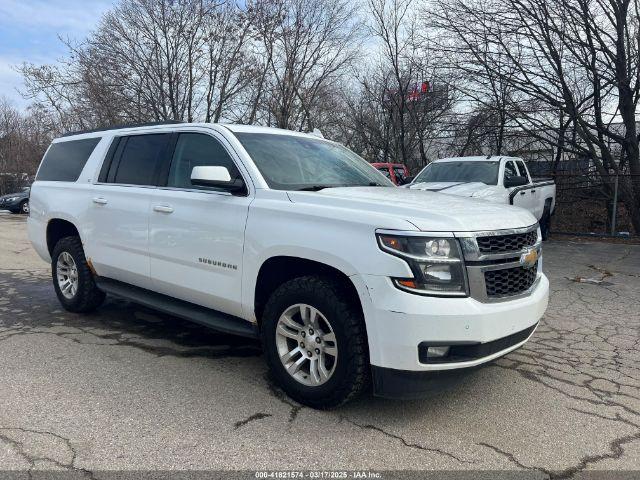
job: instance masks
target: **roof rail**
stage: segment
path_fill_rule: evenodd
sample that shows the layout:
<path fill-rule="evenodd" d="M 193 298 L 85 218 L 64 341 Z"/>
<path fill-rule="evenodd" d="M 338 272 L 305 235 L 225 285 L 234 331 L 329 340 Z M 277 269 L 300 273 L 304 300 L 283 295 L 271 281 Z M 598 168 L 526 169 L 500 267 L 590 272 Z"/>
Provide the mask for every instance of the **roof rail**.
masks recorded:
<path fill-rule="evenodd" d="M 124 129 L 131 128 L 151 126 L 164 125 L 178 124 L 183 123 L 182 121 L 172 120 L 162 121 L 144 123 L 132 124 L 125 124 L 94 129 L 83 130 L 68 132 L 60 136 L 64 137 L 76 135 L 103 131 Z"/>

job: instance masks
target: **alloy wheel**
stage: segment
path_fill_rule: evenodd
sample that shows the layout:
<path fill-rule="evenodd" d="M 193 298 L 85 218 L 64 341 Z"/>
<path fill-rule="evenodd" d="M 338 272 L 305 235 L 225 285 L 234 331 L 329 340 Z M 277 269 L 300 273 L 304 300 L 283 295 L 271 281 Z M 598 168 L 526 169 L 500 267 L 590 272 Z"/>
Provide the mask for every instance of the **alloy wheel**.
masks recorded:
<path fill-rule="evenodd" d="M 79 282 L 77 266 L 72 256 L 67 252 L 62 252 L 59 256 L 57 262 L 56 269 L 58 285 L 63 296 L 68 299 L 73 299 L 78 289 Z"/>
<path fill-rule="evenodd" d="M 336 368 L 338 357 L 338 350 L 335 334 L 331 325 L 325 316 L 315 308 L 307 304 L 295 304 L 286 309 L 279 319 L 276 328 L 276 345 L 280 361 L 289 375 L 302 384 L 309 386 L 318 386 L 327 382 L 332 376 Z"/>

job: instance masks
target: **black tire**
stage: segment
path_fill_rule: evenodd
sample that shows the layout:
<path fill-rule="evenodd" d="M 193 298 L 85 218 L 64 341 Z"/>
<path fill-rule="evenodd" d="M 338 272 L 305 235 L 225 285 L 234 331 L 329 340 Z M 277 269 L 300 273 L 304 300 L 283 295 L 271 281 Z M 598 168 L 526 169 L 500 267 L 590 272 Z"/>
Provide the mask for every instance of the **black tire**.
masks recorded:
<path fill-rule="evenodd" d="M 29 214 L 29 201 L 27 200 L 25 200 L 21 202 L 19 206 L 19 213 L 27 215 Z"/>
<path fill-rule="evenodd" d="M 69 236 L 61 238 L 56 244 L 52 253 L 52 276 L 54 288 L 59 301 L 66 310 L 77 313 L 83 313 L 92 311 L 102 304 L 105 298 L 105 293 L 100 290 L 95 283 L 93 275 L 87 263 L 80 238 L 76 236 Z M 70 254 L 74 261 L 77 269 L 78 283 L 78 288 L 72 298 L 68 298 L 62 293 L 57 278 L 57 270 L 58 258 L 65 252 Z"/>
<path fill-rule="evenodd" d="M 261 337 L 266 358 L 272 378 L 290 397 L 302 404 L 319 409 L 327 409 L 337 407 L 356 397 L 368 387 L 370 380 L 370 371 L 366 330 L 363 315 L 359 305 L 345 293 L 346 289 L 340 282 L 328 277 L 306 276 L 293 279 L 286 282 L 276 289 L 267 302 L 262 318 Z M 332 376 L 323 384 L 316 386 L 308 386 L 299 382 L 288 373 L 280 360 L 276 344 L 276 329 L 279 318 L 286 309 L 300 303 L 305 303 L 318 309 L 330 323 L 335 333 L 338 352 L 337 362 Z"/>

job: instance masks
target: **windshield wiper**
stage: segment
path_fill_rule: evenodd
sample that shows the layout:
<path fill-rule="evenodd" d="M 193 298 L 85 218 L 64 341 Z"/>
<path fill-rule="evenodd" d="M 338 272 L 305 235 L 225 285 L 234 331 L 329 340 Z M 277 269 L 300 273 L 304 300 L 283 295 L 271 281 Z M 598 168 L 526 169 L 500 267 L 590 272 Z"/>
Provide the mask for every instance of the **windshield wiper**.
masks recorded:
<path fill-rule="evenodd" d="M 300 191 L 319 191 L 326 188 L 352 187 L 360 187 L 366 185 L 352 185 L 346 184 L 344 185 L 313 185 L 302 187 L 295 190 Z M 370 182 L 365 186 L 372 186 L 381 187 L 385 185 L 375 182 Z"/>
<path fill-rule="evenodd" d="M 326 188 L 332 188 L 332 186 L 330 185 L 311 185 L 313 186 L 308 186 L 296 189 L 298 191 L 319 191 Z"/>

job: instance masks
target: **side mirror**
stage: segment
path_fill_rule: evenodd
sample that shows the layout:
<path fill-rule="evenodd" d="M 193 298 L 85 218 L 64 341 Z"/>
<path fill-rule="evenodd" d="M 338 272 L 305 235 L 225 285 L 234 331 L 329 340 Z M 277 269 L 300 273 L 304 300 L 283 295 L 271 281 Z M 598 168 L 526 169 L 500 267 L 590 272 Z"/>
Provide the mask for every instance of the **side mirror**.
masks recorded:
<path fill-rule="evenodd" d="M 512 176 L 514 177 L 506 178 L 504 180 L 504 186 L 505 188 L 509 188 L 521 186 L 529 184 L 528 183 L 528 181 L 526 177 L 522 176 Z"/>
<path fill-rule="evenodd" d="M 208 187 L 213 187 L 235 193 L 247 190 L 241 176 L 232 179 L 229 171 L 226 167 L 220 166 L 197 166 L 192 169 L 191 178 L 191 183 L 194 185 Z"/>

